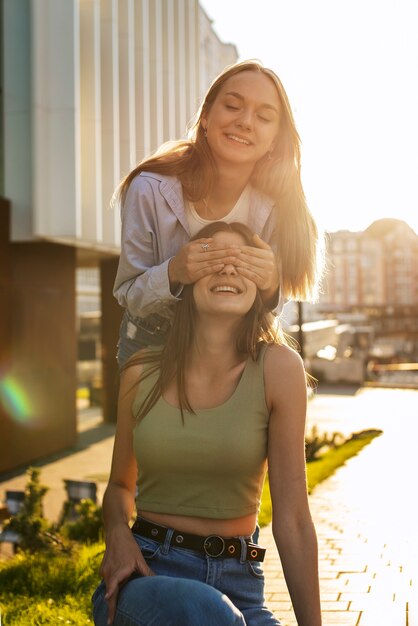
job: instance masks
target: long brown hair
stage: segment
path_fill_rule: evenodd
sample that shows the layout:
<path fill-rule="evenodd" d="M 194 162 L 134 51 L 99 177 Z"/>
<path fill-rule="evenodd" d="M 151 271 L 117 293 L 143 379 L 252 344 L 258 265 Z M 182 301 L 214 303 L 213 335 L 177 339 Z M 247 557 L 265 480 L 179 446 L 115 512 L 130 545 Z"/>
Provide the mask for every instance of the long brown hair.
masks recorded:
<path fill-rule="evenodd" d="M 279 132 L 273 151 L 265 155 L 256 163 L 250 180 L 253 186 L 270 197 L 275 204 L 277 248 L 282 268 L 282 291 L 288 297 L 298 299 L 309 299 L 314 297 L 318 280 L 319 266 L 318 230 L 315 222 L 307 206 L 301 180 L 300 140 L 286 92 L 278 76 L 255 59 L 228 66 L 211 84 L 189 130 L 188 139 L 164 144 L 152 155 L 144 160 L 126 176 L 119 187 L 120 199 L 123 204 L 130 183 L 142 170 L 178 177 L 188 200 L 196 202 L 209 195 L 215 182 L 216 167 L 201 124 L 202 116 L 209 111 L 225 82 L 231 77 L 241 72 L 250 71 L 262 73 L 273 82 L 277 90 L 282 109 Z"/>
<path fill-rule="evenodd" d="M 156 403 L 170 383 L 175 379 L 179 401 L 180 410 L 183 417 L 183 410 L 194 412 L 187 397 L 185 379 L 185 373 L 189 354 L 195 338 L 195 324 L 197 313 L 194 302 L 193 291 L 193 285 L 185 285 L 182 294 L 182 298 L 176 305 L 173 323 L 164 346 L 161 350 L 145 350 L 132 356 L 124 366 L 123 370 L 133 365 L 148 364 L 149 366 L 140 377 L 139 383 L 158 371 L 158 378 L 142 402 L 136 417 L 138 421 L 148 413 Z M 258 291 L 253 305 L 248 313 L 243 317 L 241 327 L 235 339 L 237 351 L 243 359 L 249 357 L 256 360 L 262 342 L 270 344 L 277 343 L 287 343 L 273 315 L 265 307 Z M 218 232 L 237 233 L 242 236 L 247 245 L 252 243 L 253 232 L 245 225 L 237 222 L 229 224 L 221 221 L 211 223 L 199 231 L 191 240 L 211 237 Z"/>

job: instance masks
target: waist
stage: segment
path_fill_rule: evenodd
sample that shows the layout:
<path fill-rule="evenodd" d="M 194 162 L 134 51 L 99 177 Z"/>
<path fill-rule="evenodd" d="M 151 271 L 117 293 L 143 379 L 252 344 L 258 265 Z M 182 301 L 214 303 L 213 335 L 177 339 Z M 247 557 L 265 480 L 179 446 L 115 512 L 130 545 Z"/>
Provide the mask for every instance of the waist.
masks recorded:
<path fill-rule="evenodd" d="M 168 543 L 169 546 L 192 550 L 213 558 L 234 558 L 242 561 L 246 560 L 260 562 L 264 560 L 265 552 L 264 548 L 252 542 L 250 537 L 223 537 L 215 534 L 204 536 L 189 533 L 181 532 L 165 526 L 151 522 L 138 516 L 131 529 L 133 533 L 143 536 L 163 544 Z"/>
<path fill-rule="evenodd" d="M 210 518 L 176 514 L 168 514 L 141 509 L 139 505 L 137 508 L 137 516 L 148 521 L 167 527 L 198 535 L 209 535 L 214 534 L 224 536 L 251 536 L 254 532 L 257 522 L 257 514 L 253 513 L 243 516 L 232 518 Z"/>
<path fill-rule="evenodd" d="M 136 328 L 152 335 L 156 335 L 165 336 L 168 332 L 172 323 L 172 311 L 166 310 L 167 315 L 165 316 L 155 313 L 149 315 L 149 316 L 142 318 L 131 315 L 127 309 L 126 312 L 126 318 L 137 327 Z"/>

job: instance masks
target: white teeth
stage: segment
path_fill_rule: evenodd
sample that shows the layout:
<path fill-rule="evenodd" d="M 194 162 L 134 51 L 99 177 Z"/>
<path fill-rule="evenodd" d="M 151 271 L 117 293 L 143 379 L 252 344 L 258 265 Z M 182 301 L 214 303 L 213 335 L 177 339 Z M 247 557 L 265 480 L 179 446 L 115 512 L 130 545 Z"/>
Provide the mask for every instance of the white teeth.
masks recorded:
<path fill-rule="evenodd" d="M 230 292 L 235 294 L 239 294 L 240 292 L 236 287 L 230 286 L 217 286 L 213 288 L 214 293 L 215 292 Z"/>
<path fill-rule="evenodd" d="M 246 145 L 250 145 L 250 143 L 249 141 L 242 138 L 237 137 L 237 136 L 232 135 L 228 135 L 228 138 L 233 139 L 233 140 Z"/>

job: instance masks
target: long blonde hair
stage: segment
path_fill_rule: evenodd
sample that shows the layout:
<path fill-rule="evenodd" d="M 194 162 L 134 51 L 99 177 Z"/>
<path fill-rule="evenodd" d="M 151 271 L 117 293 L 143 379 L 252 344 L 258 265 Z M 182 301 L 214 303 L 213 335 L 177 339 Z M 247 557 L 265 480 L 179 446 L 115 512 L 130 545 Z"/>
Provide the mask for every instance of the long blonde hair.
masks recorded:
<path fill-rule="evenodd" d="M 195 338 L 195 324 L 197 312 L 195 306 L 193 294 L 193 285 L 185 285 L 182 294 L 182 299 L 176 304 L 174 319 L 166 341 L 161 350 L 145 350 L 137 353 L 128 360 L 123 369 L 139 364 L 146 364 L 150 365 L 140 377 L 139 382 L 158 372 L 157 380 L 143 400 L 136 417 L 139 421 L 151 410 L 170 383 L 175 379 L 182 418 L 184 410 L 194 412 L 186 394 L 185 372 L 189 354 Z M 249 312 L 243 317 L 241 326 L 235 338 L 237 353 L 244 359 L 249 357 L 256 360 L 262 342 L 269 344 L 287 344 L 286 340 L 273 314 L 267 310 L 263 303 L 260 295 L 257 290 L 255 301 Z M 246 225 L 236 222 L 229 224 L 221 221 L 211 223 L 199 231 L 191 240 L 202 238 L 211 237 L 218 232 L 239 233 L 247 245 L 251 245 L 253 233 Z"/>
<path fill-rule="evenodd" d="M 188 139 L 164 144 L 154 154 L 140 162 L 123 180 L 119 189 L 122 204 L 130 183 L 142 171 L 154 172 L 179 178 L 187 199 L 196 202 L 209 195 L 216 179 L 216 167 L 201 124 L 202 116 L 208 112 L 226 81 L 240 72 L 249 71 L 262 73 L 274 83 L 281 103 L 282 112 L 278 137 L 272 152 L 263 156 L 255 165 L 250 181 L 255 188 L 269 196 L 273 200 L 276 219 L 276 241 L 282 269 L 282 289 L 286 297 L 297 299 L 310 299 L 314 297 L 318 281 L 319 255 L 317 226 L 307 206 L 301 180 L 300 140 L 286 92 L 278 76 L 271 69 L 265 68 L 259 61 L 249 60 L 227 67 L 211 84 L 189 130 Z"/>

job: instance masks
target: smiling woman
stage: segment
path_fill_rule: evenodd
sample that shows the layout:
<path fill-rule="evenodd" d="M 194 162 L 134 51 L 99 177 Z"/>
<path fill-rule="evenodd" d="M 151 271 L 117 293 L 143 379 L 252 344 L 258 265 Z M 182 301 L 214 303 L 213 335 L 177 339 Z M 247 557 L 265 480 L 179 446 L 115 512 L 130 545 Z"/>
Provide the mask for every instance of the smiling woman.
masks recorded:
<path fill-rule="evenodd" d="M 121 327 L 118 358 L 121 367 L 133 352 L 145 346 L 163 344 L 170 328 L 174 306 L 182 297 L 184 287 L 204 276 L 214 275 L 226 265 L 234 264 L 238 274 L 254 281 L 267 307 L 280 311 L 284 297 L 310 298 L 314 293 L 317 275 L 317 228 L 306 204 L 300 176 L 300 153 L 299 140 L 286 92 L 276 74 L 255 61 L 246 61 L 226 68 L 212 83 L 191 126 L 188 139 L 167 144 L 137 166 L 120 185 L 114 198 L 121 202 L 122 222 L 122 247 L 114 293 L 126 312 Z M 246 223 L 255 234 L 240 253 L 236 246 L 212 243 L 208 237 L 196 242 L 188 242 L 202 227 L 217 220 Z M 201 253 L 205 244 L 211 244 L 211 251 L 204 257 Z"/>
<path fill-rule="evenodd" d="M 273 530 L 299 626 L 321 626 L 317 561 L 317 544 L 308 504 L 305 468 L 304 435 L 306 411 L 306 377 L 300 357 L 284 343 L 273 325 L 274 318 L 265 306 L 257 281 L 239 271 L 241 256 L 245 258 L 253 241 L 253 233 L 242 223 L 213 222 L 195 235 L 189 244 L 205 265 L 216 249 L 235 250 L 235 255 L 209 274 L 201 268 L 201 277 L 183 289 L 182 298 L 175 307 L 174 319 L 164 347 L 142 350 L 131 357 L 122 370 L 117 427 L 110 480 L 103 501 L 106 542 L 106 550 L 101 569 L 103 580 L 93 596 L 95 625 L 169 624 L 173 626 L 211 626 L 215 624 L 249 626 L 280 626 L 280 622 L 265 605 L 262 563 L 266 549 L 257 544 L 257 520 L 263 484 L 268 467 L 273 513 Z M 253 262 L 255 276 L 261 268 L 259 248 Z M 128 525 L 136 500 L 137 518 L 131 529 Z"/>
<path fill-rule="evenodd" d="M 221 88 L 218 96 L 210 109 L 202 113 L 202 123 L 207 141 L 218 170 L 222 167 L 223 163 L 240 168 L 240 175 L 250 177 L 256 162 L 267 154 L 271 159 L 279 130 L 281 105 L 276 87 L 269 77 L 262 73 L 257 73 L 250 71 L 243 71 L 231 77 Z M 218 206 L 218 213 L 214 216 L 220 219 L 228 213 L 231 207 L 222 202 Z"/>
<path fill-rule="evenodd" d="M 234 312 L 240 316 L 248 312 L 253 304 L 256 296 L 256 287 L 255 282 L 240 274 L 235 263 L 226 263 L 219 272 L 204 277 L 194 283 L 193 288 L 193 294 L 195 305 L 199 311 L 201 320 L 206 314 L 211 315 L 216 314 L 220 315 L 224 313 L 230 315 Z M 233 246 L 239 249 L 245 246 L 247 242 L 238 232 L 218 231 L 213 234 L 212 239 L 215 245 L 227 247 Z"/>

